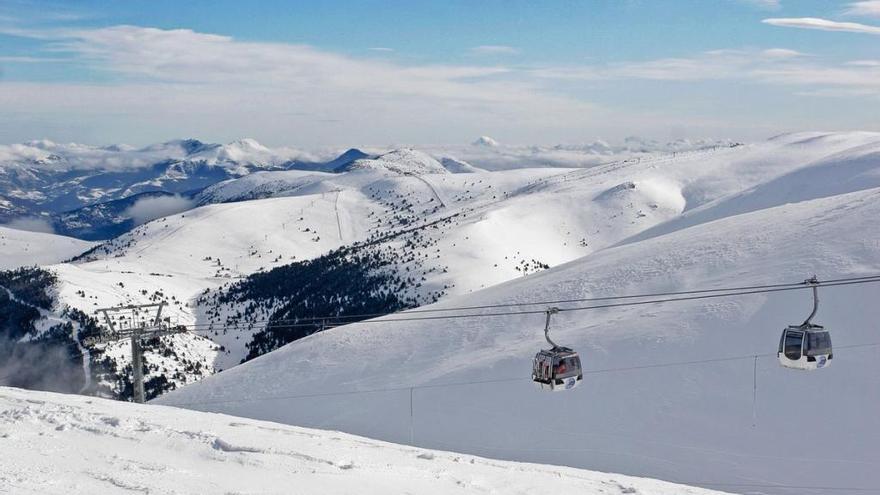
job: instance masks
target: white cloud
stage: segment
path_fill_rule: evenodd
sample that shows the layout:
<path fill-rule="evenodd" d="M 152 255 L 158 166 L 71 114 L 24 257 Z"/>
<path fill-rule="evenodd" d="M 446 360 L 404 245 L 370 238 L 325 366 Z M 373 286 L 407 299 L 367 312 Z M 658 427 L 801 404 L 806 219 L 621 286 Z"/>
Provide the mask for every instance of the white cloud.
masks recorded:
<path fill-rule="evenodd" d="M 781 0 L 739 0 L 740 2 L 752 5 L 762 9 L 769 10 L 777 10 L 781 8 Z"/>
<path fill-rule="evenodd" d="M 751 76 L 759 80 L 780 85 L 794 85 L 811 86 L 822 89 L 835 88 L 841 88 L 858 89 L 864 93 L 880 94 L 880 67 L 840 66 L 823 67 L 812 65 L 790 65 L 786 66 L 756 68 L 751 72 Z"/>
<path fill-rule="evenodd" d="M 846 15 L 880 18 L 880 0 L 867 0 L 865 1 L 861 1 L 850 3 L 844 13 Z"/>
<path fill-rule="evenodd" d="M 875 26 L 849 22 L 841 22 L 818 18 L 808 18 L 771 18 L 762 20 L 763 23 L 783 27 L 788 27 L 829 31 L 858 33 L 880 35 L 880 26 Z"/>
<path fill-rule="evenodd" d="M 539 130 L 547 134 L 580 126 L 596 108 L 583 100 L 542 87 L 543 81 L 519 77 L 509 68 L 499 65 L 417 65 L 341 55 L 305 45 L 237 41 L 233 38 L 184 29 L 168 30 L 130 26 L 117 26 L 97 29 L 16 31 L 45 41 L 43 48 L 84 67 L 110 75 L 101 83 L 76 83 L 4 82 L 0 97 L 0 133 L 20 141 L 47 134 L 46 129 L 59 129 L 49 135 L 58 139 L 99 141 L 135 139 L 142 143 L 193 135 L 206 136 L 213 140 L 232 140 L 244 135 L 256 135 L 270 143 L 291 143 L 291 136 L 308 144 L 382 143 L 411 140 L 467 138 L 488 129 L 519 129 L 525 136 Z"/>
<path fill-rule="evenodd" d="M 354 91 L 364 95 L 374 94 L 450 98 L 479 101 L 515 100 L 519 97 L 528 97 L 524 87 L 520 87 L 515 97 L 503 97 L 488 79 L 509 70 L 498 66 L 460 66 L 438 65 L 404 66 L 372 60 L 361 60 L 317 49 L 311 46 L 277 43 L 239 42 L 230 37 L 196 32 L 188 29 L 167 30 L 132 26 L 115 26 L 102 29 L 56 32 L 52 46 L 55 51 L 75 53 L 78 59 L 97 69 L 115 73 L 130 80 L 152 80 L 173 83 L 220 85 L 239 85 L 248 88 L 276 87 L 290 93 L 313 91 Z"/>
<path fill-rule="evenodd" d="M 597 66 L 561 68 L 549 68 L 532 71 L 535 76 L 554 79 L 591 81 L 629 79 L 661 81 L 695 82 L 717 80 L 738 80 L 782 86 L 811 86 L 817 90 L 828 90 L 836 88 L 845 88 L 850 92 L 857 90 L 863 93 L 880 94 L 880 65 L 876 65 L 871 61 L 856 61 L 835 65 L 824 65 L 797 51 L 780 48 L 758 51 L 736 50 L 717 50 L 706 52 L 694 57 L 660 59 L 642 62 L 628 62 Z"/>
<path fill-rule="evenodd" d="M 277 126 L 277 121 L 308 121 L 312 126 L 307 132 L 321 133 L 324 142 L 342 126 L 355 127 L 381 141 L 394 139 L 383 125 L 386 121 L 415 130 L 434 126 L 448 129 L 462 121 L 473 122 L 474 129 L 460 129 L 472 136 L 482 124 L 489 128 L 494 122 L 521 123 L 537 113 L 553 113 L 546 118 L 560 126 L 581 120 L 593 108 L 586 102 L 542 89 L 535 82 L 513 77 L 510 69 L 499 65 L 406 65 L 386 60 L 360 59 L 325 51 L 307 45 L 239 41 L 230 37 L 181 29 L 168 30 L 133 26 L 116 26 L 97 29 L 21 30 L 17 33 L 48 41 L 44 48 L 71 57 L 71 62 L 115 76 L 104 85 L 74 84 L 53 87 L 35 83 L 6 85 L 0 95 L 0 110 L 16 111 L 29 120 L 63 111 L 82 112 L 84 118 L 97 111 L 165 120 L 165 132 L 184 122 L 197 120 L 201 123 L 186 132 L 234 140 L 238 135 L 216 135 L 205 129 L 235 120 L 240 134 L 257 135 L 273 141 L 281 131 L 264 131 L 271 125 Z M 138 139 L 162 140 L 177 136 L 165 134 Z M 145 100 L 150 93 L 158 95 L 155 101 Z M 436 123 L 427 120 L 422 116 L 431 114 Z M 119 103 L 114 109 L 110 104 L 111 99 Z M 71 98 L 54 98 L 65 93 Z M 168 113 L 160 118 L 160 108 Z"/>
<path fill-rule="evenodd" d="M 64 62 L 66 59 L 58 58 L 41 57 L 23 56 L 0 56 L 0 63 L 53 63 Z"/>
<path fill-rule="evenodd" d="M 46 219 L 31 217 L 25 217 L 16 219 L 6 224 L 7 227 L 19 230 L 42 233 L 47 233 L 51 234 L 55 233 L 53 226 Z"/>
<path fill-rule="evenodd" d="M 222 142 L 253 134 L 270 144 L 340 145 L 466 141 L 491 129 L 507 142 L 578 139 L 589 134 L 617 135 L 668 127 L 675 115 L 627 111 L 593 104 L 585 98 L 604 98 L 601 86 L 624 80 L 675 81 L 688 82 L 737 80 L 791 87 L 798 92 L 846 88 L 851 91 L 878 92 L 876 67 L 864 65 L 823 65 L 822 59 L 779 46 L 761 50 L 717 50 L 686 56 L 643 61 L 530 68 L 493 63 L 444 65 L 415 64 L 372 57 L 357 58 L 298 44 L 251 42 L 184 29 L 168 30 L 130 26 L 115 26 L 96 29 L 16 30 L 21 35 L 42 40 L 42 52 L 102 74 L 100 83 L 4 81 L 0 97 L 0 134 L 10 141 L 46 136 L 56 139 L 101 142 L 129 140 L 145 143 L 195 135 Z M 688 123 L 712 121 L 714 115 L 688 115 Z M 841 76 L 839 81 L 826 77 L 831 71 Z M 711 125 L 721 128 L 728 124 L 719 120 Z"/>
<path fill-rule="evenodd" d="M 396 51 L 392 48 L 386 47 L 371 47 L 367 49 L 371 51 L 384 52 L 391 52 Z"/>
<path fill-rule="evenodd" d="M 764 57 L 773 58 L 777 58 L 781 59 L 798 57 L 805 56 L 805 54 L 794 50 L 781 48 L 765 49 L 761 53 Z"/>
<path fill-rule="evenodd" d="M 130 216 L 137 226 L 155 219 L 186 211 L 195 207 L 195 202 L 176 195 L 170 196 L 148 197 L 137 201 L 131 206 L 125 210 L 124 215 Z"/>
<path fill-rule="evenodd" d="M 636 62 L 620 62 L 599 66 L 560 67 L 539 69 L 532 72 L 537 77 L 578 80 L 596 80 L 639 79 L 661 81 L 702 81 L 741 78 L 753 64 L 779 62 L 800 54 L 792 50 L 777 48 L 759 52 L 739 50 L 716 50 L 705 52 L 693 57 L 684 57 L 666 58 Z"/>
<path fill-rule="evenodd" d="M 470 48 L 469 52 L 474 55 L 515 55 L 519 53 L 519 49 L 505 45 L 481 45 Z"/>
<path fill-rule="evenodd" d="M 880 60 L 855 60 L 846 63 L 846 65 L 864 67 L 880 67 Z"/>

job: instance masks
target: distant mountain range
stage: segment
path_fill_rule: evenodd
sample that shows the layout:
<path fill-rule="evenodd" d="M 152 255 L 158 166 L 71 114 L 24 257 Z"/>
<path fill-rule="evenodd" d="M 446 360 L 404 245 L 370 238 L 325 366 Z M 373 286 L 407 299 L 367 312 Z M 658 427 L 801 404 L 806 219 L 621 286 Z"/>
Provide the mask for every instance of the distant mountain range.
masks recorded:
<path fill-rule="evenodd" d="M 0 223 L 8 223 L 20 219 L 37 220 L 45 226 L 40 229 L 88 240 L 108 239 L 130 230 L 136 223 L 128 211 L 135 204 L 142 199 L 176 195 L 190 200 L 207 186 L 262 171 L 278 171 L 291 169 L 314 170 L 332 170 L 345 167 L 353 161 L 371 156 L 353 148 L 326 163 L 296 150 L 270 149 L 249 138 L 224 145 L 206 143 L 193 139 L 171 141 L 138 149 L 120 145 L 100 147 L 73 144 L 59 144 L 44 140 L 15 145 L 0 146 Z"/>
<path fill-rule="evenodd" d="M 616 148 L 600 141 L 582 145 L 544 147 L 505 146 L 484 135 L 474 143 L 463 147 L 427 147 L 423 150 L 404 147 L 372 153 L 353 148 L 336 156 L 329 153 L 315 154 L 292 148 L 269 148 L 252 139 L 242 139 L 226 144 L 207 143 L 194 139 L 180 139 L 138 148 L 125 145 L 93 146 L 72 143 L 62 144 L 46 140 L 0 146 L 0 224 L 27 218 L 32 230 L 35 219 L 40 229 L 88 240 L 105 240 L 126 232 L 138 224 L 129 209 L 142 199 L 170 196 L 205 202 L 199 195 L 206 187 L 260 172 L 294 170 L 341 173 L 353 170 L 378 169 L 396 173 L 466 173 L 508 168 L 560 166 L 582 167 L 630 154 L 643 154 L 662 149 L 702 149 L 731 143 L 714 141 L 680 142 L 661 144 L 630 137 L 624 145 Z"/>

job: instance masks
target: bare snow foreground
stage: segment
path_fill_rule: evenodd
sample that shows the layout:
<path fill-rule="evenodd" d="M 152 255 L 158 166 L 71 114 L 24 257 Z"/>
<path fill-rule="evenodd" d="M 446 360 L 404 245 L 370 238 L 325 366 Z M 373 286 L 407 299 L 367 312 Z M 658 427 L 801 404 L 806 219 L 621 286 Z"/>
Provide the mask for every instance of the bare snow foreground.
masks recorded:
<path fill-rule="evenodd" d="M 0 493 L 31 494 L 92 494 L 96 493 L 205 494 L 278 493 L 365 494 L 528 493 L 581 494 L 709 494 L 718 492 L 640 478 L 559 467 L 501 461 L 392 444 L 330 431 L 313 430 L 223 415 L 152 405 L 140 405 L 79 396 L 65 395 L 0 387 Z"/>

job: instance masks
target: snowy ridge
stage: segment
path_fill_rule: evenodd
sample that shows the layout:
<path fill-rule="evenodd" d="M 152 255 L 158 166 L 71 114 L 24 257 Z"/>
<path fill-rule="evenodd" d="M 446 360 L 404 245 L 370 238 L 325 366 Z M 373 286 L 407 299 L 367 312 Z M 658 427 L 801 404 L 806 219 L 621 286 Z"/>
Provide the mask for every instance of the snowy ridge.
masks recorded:
<path fill-rule="evenodd" d="M 439 161 L 424 152 L 407 148 L 401 148 L 378 156 L 374 158 L 363 158 L 356 160 L 337 169 L 336 172 L 346 172 L 358 170 L 375 170 L 386 171 L 402 175 L 411 174 L 419 175 L 424 174 L 444 174 L 449 172 Z"/>
<path fill-rule="evenodd" d="M 439 159 L 445 169 L 453 173 L 472 173 L 485 172 L 486 170 L 476 167 L 465 161 L 449 156 L 444 156 Z"/>
<path fill-rule="evenodd" d="M 0 481 L 15 493 L 75 494 L 143 492 L 220 494 L 237 493 L 286 494 L 294 487 L 304 493 L 345 494 L 404 494 L 486 493 L 525 494 L 541 492 L 586 494 L 709 495 L 717 492 L 641 478 L 558 467 L 500 461 L 467 455 L 397 445 L 330 431 L 313 430 L 222 415 L 200 413 L 173 408 L 137 405 L 83 397 L 36 392 L 0 387 L 0 454 L 5 459 L 0 468 Z"/>

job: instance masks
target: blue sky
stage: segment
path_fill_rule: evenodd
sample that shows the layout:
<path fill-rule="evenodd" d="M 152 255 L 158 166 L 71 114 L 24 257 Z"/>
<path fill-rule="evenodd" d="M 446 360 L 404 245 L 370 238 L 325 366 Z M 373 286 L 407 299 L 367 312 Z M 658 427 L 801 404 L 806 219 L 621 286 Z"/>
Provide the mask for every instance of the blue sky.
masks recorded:
<path fill-rule="evenodd" d="M 754 139 L 792 130 L 880 129 L 880 1 L 778 0 L 723 0 L 441 1 L 262 2 L 204 1 L 46 2 L 7 0 L 0 4 L 0 107 L 0 142 L 18 142 L 37 138 L 105 144 L 113 142 L 144 144 L 187 135 L 218 142 L 249 136 L 272 145 L 314 146 L 417 143 L 466 143 L 482 133 L 510 143 L 570 143 L 638 135 L 659 139 L 711 137 Z"/>

